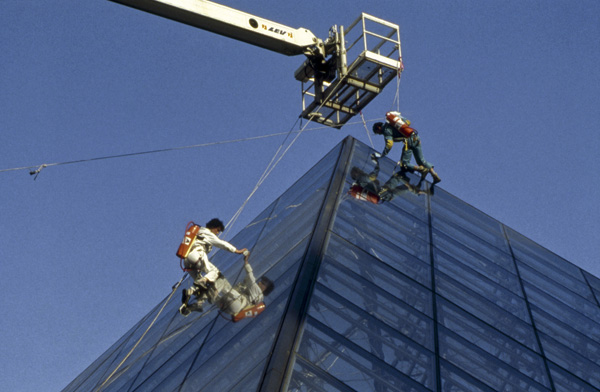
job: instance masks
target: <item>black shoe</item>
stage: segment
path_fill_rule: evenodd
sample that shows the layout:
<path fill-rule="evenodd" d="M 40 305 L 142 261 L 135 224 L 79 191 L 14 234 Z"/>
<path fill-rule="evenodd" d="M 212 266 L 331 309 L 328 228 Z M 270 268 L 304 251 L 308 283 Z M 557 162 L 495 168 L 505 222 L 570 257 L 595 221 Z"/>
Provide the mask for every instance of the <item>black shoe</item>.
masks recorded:
<path fill-rule="evenodd" d="M 181 300 L 182 304 L 187 305 L 188 302 L 190 298 L 190 295 L 188 293 L 188 289 L 183 289 L 182 292 L 182 298 Z"/>
<path fill-rule="evenodd" d="M 185 317 L 189 315 L 191 312 L 188 308 L 186 304 L 182 304 L 179 309 L 179 313 Z"/>

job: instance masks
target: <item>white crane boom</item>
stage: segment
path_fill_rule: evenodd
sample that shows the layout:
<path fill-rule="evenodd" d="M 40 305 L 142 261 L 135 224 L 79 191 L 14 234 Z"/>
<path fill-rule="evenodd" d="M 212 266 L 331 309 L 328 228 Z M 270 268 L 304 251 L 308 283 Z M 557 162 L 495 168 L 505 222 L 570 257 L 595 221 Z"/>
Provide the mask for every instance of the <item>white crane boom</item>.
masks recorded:
<path fill-rule="evenodd" d="M 206 0 L 110 0 L 112 1 L 212 32 L 290 56 L 311 53 L 310 48 L 316 46 L 320 41 L 312 32 L 304 28 L 293 28 L 244 12 Z"/>
<path fill-rule="evenodd" d="M 339 129 L 350 119 L 361 111 L 392 80 L 402 71 L 399 29 L 397 25 L 363 13 L 345 31 L 343 26 L 332 26 L 327 40 L 321 40 L 306 28 L 293 28 L 206 0 L 110 0 L 115 2 L 267 49 L 290 56 L 304 54 L 307 58 L 294 74 L 295 78 L 302 83 L 302 110 L 300 117 Z M 349 55 L 355 56 L 351 62 L 346 61 Z"/>

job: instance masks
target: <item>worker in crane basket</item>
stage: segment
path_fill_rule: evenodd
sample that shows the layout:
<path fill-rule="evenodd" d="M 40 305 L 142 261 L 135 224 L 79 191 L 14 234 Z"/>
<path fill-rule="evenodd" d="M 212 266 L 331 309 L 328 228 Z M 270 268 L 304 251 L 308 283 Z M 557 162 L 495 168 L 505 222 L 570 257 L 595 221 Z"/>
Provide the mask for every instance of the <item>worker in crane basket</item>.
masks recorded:
<path fill-rule="evenodd" d="M 375 123 L 372 128 L 374 133 L 379 135 L 383 135 L 385 140 L 385 147 L 382 153 L 372 153 L 371 158 L 376 161 L 380 158 L 386 156 L 390 151 L 395 142 L 403 142 L 404 146 L 400 160 L 401 172 L 420 172 L 423 180 L 429 172 L 433 179 L 433 184 L 440 182 L 441 178 L 434 170 L 434 166 L 426 160 L 423 155 L 420 138 L 416 129 L 410 127 L 410 121 L 402 116 L 399 112 L 388 112 L 386 115 L 386 123 L 379 122 Z M 410 164 L 413 153 L 415 158 L 417 165 Z"/>
<path fill-rule="evenodd" d="M 201 312 L 203 309 L 202 304 L 206 299 L 210 303 L 215 305 L 223 312 L 233 316 L 233 321 L 237 321 L 245 317 L 252 317 L 261 312 L 264 308 L 263 299 L 273 291 L 274 287 L 274 283 L 268 278 L 263 276 L 258 282 L 254 276 L 252 268 L 248 261 L 249 257 L 249 251 L 244 251 L 244 267 L 246 274 L 245 278 L 232 287 L 228 280 L 220 273 L 214 283 L 208 283 L 206 290 L 197 291 L 196 297 L 196 301 L 190 304 L 184 303 L 180 309 L 180 313 L 186 316 L 193 311 Z M 258 310 L 254 314 L 244 315 L 244 311 L 255 308 Z M 261 309 L 257 305 L 262 305 Z"/>
<path fill-rule="evenodd" d="M 182 291 L 182 306 L 188 303 L 189 299 L 194 295 L 198 296 L 203 292 L 221 276 L 219 269 L 209 261 L 208 256 L 214 246 L 227 251 L 238 254 L 243 254 L 248 252 L 246 248 L 238 249 L 227 241 L 219 239 L 218 235 L 224 231 L 224 225 L 219 219 L 215 218 L 207 223 L 205 227 L 200 227 L 189 252 L 183 261 L 184 268 L 194 280 L 192 286 Z"/>

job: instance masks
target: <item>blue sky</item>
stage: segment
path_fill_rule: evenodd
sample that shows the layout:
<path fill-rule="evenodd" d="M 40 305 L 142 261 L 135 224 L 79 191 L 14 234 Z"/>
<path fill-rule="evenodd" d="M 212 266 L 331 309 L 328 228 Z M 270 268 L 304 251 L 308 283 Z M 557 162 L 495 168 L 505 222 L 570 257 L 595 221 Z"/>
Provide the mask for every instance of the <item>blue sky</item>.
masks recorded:
<path fill-rule="evenodd" d="M 42 0 L 32 2 L 0 0 L 0 229 L 2 264 L 0 277 L 1 329 L 0 390 L 22 391 L 61 390 L 170 292 L 181 276 L 175 252 L 187 222 L 219 217 L 227 223 L 244 202 L 285 137 L 281 136 L 119 158 L 89 161 L 95 158 L 241 139 L 290 131 L 300 112 L 300 85 L 292 76 L 304 58 L 288 57 L 106 1 Z M 223 4 L 293 27 L 305 27 L 323 39 L 332 25 L 349 25 L 363 11 L 400 25 L 405 70 L 399 87 L 400 109 L 420 132 L 426 158 L 435 164 L 444 189 L 593 274 L 600 277 L 599 128 L 600 122 L 600 3 L 596 1 L 360 1 L 247 2 L 232 0 Z M 309 126 L 250 200 L 231 230 L 230 238 L 348 134 L 370 145 L 364 126 L 357 119 L 339 130 Z M 363 111 L 369 127 L 393 107 L 396 88 L 394 82 Z M 6 169 L 78 161 L 84 162 L 46 167 L 34 181 L 28 170 Z M 382 150 L 383 141 L 373 137 L 376 148 Z M 396 147 L 390 158 L 400 157 Z"/>

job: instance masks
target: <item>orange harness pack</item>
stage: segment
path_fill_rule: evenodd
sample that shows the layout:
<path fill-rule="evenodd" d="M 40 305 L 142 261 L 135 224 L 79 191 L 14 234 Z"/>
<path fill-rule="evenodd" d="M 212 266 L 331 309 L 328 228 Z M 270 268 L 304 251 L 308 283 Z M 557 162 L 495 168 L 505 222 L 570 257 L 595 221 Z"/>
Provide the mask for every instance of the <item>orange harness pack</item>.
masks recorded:
<path fill-rule="evenodd" d="M 414 129 L 409 127 L 395 112 L 387 112 L 386 115 L 386 120 L 393 126 L 405 137 L 410 137 L 414 131 Z"/>
<path fill-rule="evenodd" d="M 199 232 L 200 227 L 193 222 L 189 222 L 186 228 L 186 231 L 183 239 L 176 253 L 177 256 L 181 259 L 185 259 L 188 255 L 195 240 Z"/>
<path fill-rule="evenodd" d="M 380 204 L 380 196 L 372 192 L 366 190 L 358 184 L 354 184 L 349 190 L 348 192 L 352 197 L 356 199 L 370 202 L 374 204 Z"/>
<path fill-rule="evenodd" d="M 265 307 L 265 306 L 264 302 L 261 302 L 257 304 L 249 307 L 247 307 L 232 317 L 232 322 L 237 322 L 243 319 L 248 318 L 252 318 L 257 316 L 264 311 Z"/>

